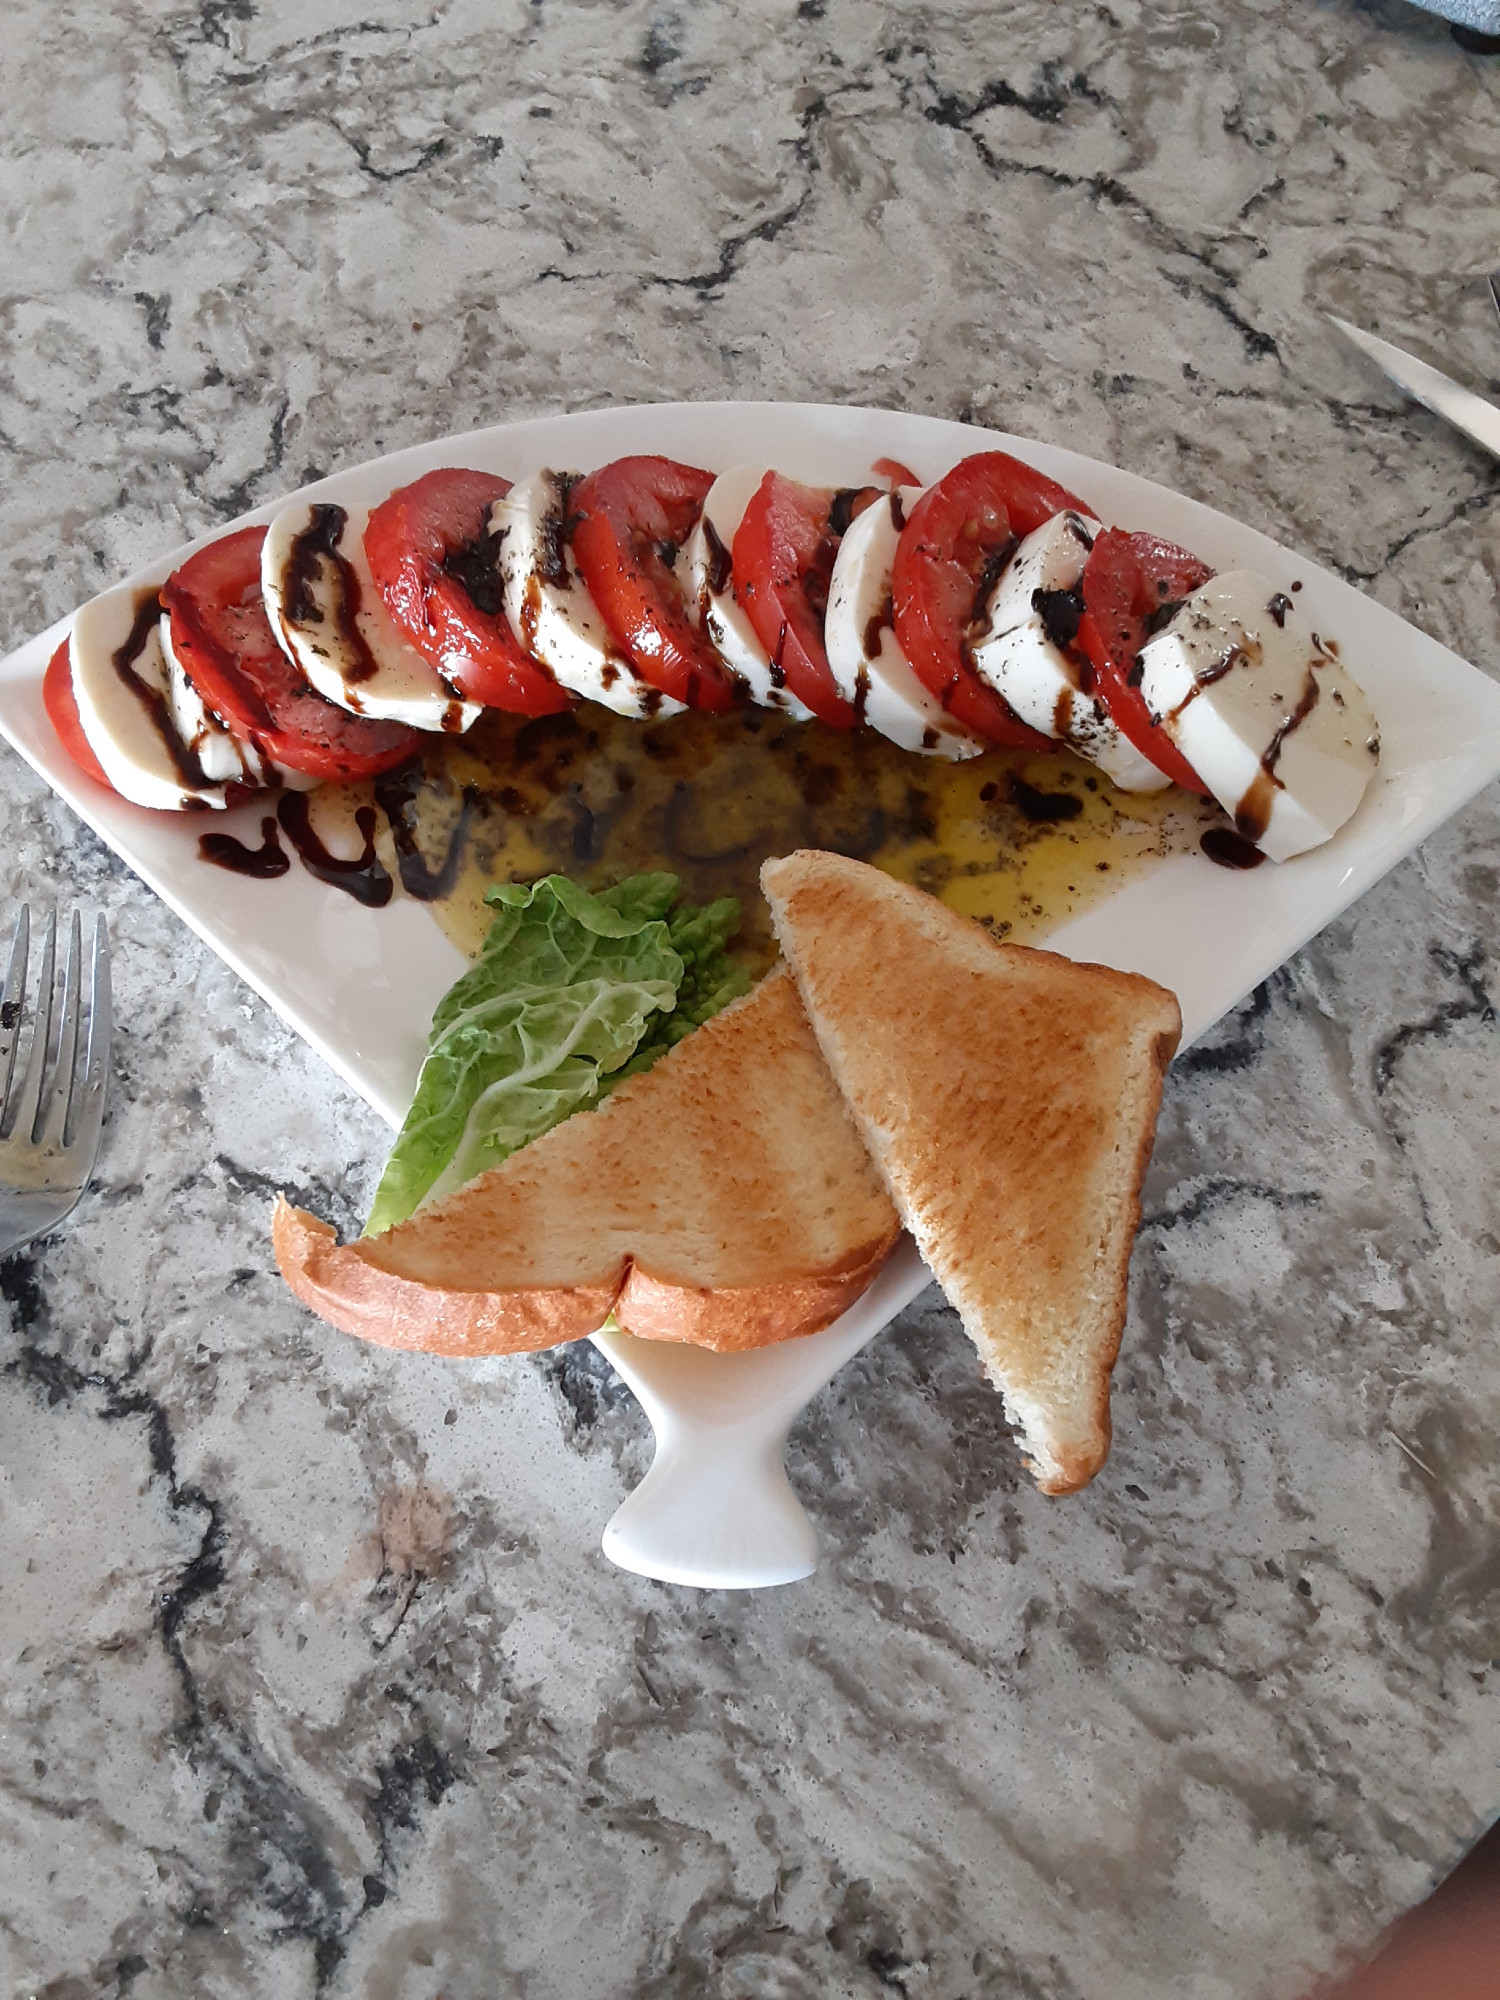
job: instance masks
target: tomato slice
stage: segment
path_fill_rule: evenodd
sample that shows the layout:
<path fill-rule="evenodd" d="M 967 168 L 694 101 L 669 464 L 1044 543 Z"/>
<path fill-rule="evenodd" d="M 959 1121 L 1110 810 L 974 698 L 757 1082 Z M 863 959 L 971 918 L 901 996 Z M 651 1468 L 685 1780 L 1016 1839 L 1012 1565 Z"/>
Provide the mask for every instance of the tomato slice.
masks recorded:
<path fill-rule="evenodd" d="M 1118 727 L 1137 749 L 1178 785 L 1208 797 L 1208 790 L 1166 731 L 1156 723 L 1140 691 L 1137 659 L 1156 619 L 1212 577 L 1212 570 L 1189 552 L 1150 535 L 1109 529 L 1097 537 L 1081 579 L 1084 610 L 1075 641 L 1095 668 L 1098 691 Z"/>
<path fill-rule="evenodd" d="M 889 458 L 883 457 L 875 459 L 871 469 L 876 478 L 887 481 L 892 487 L 919 486 L 923 483 L 902 462 Z"/>
<path fill-rule="evenodd" d="M 501 582 L 486 524 L 491 505 L 510 491 L 511 482 L 494 475 L 456 468 L 438 470 L 393 493 L 371 513 L 364 532 L 364 551 L 381 597 L 401 631 L 445 679 L 468 698 L 496 708 L 532 716 L 563 712 L 572 698 L 521 646 L 504 615 Z"/>
<path fill-rule="evenodd" d="M 824 622 L 834 560 L 849 522 L 886 493 L 881 487 L 837 489 L 809 487 L 770 470 L 748 504 L 734 537 L 732 556 L 733 590 L 769 657 L 773 673 L 814 714 L 834 728 L 851 731 L 858 719 L 856 708 L 841 695 L 828 663 L 824 640 Z"/>
<path fill-rule="evenodd" d="M 319 696 L 278 645 L 262 605 L 259 562 L 266 529 L 254 526 L 219 539 L 188 559 L 168 580 L 160 595 L 169 616 L 173 650 L 204 705 L 230 730 L 252 742 L 268 759 L 291 770 L 326 780 L 351 781 L 389 770 L 415 753 L 422 739 L 404 724 L 356 716 Z"/>
<path fill-rule="evenodd" d="M 1019 720 L 1002 697 L 986 684 L 971 661 L 971 630 L 982 616 L 996 579 L 1017 542 L 1061 510 L 1090 511 L 1076 496 L 1007 453 L 982 453 L 963 460 L 932 487 L 914 507 L 898 544 L 892 578 L 894 629 L 916 677 L 960 723 L 992 743 L 1032 749 L 1049 748 L 1049 740 Z"/>
<path fill-rule="evenodd" d="M 679 552 L 698 520 L 715 475 L 661 456 L 641 455 L 614 461 L 579 481 L 570 494 L 571 544 L 581 575 L 614 640 L 646 683 L 695 708 L 722 714 L 742 701 L 741 688 L 708 638 L 692 623 L 674 566 Z"/>
<path fill-rule="evenodd" d="M 64 748 L 75 763 L 89 776 L 108 789 L 113 789 L 83 729 L 73 686 L 69 641 L 65 638 L 49 661 L 43 680 L 43 701 L 50 721 Z"/>

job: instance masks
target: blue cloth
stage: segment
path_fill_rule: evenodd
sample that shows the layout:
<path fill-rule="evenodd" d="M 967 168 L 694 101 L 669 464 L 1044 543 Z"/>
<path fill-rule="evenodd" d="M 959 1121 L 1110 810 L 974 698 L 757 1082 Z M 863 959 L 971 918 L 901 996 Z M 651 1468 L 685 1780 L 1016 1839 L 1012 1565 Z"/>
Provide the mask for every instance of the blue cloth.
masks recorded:
<path fill-rule="evenodd" d="M 1412 3 L 1449 20 L 1487 34 L 1500 35 L 1500 0 L 1412 0 Z"/>

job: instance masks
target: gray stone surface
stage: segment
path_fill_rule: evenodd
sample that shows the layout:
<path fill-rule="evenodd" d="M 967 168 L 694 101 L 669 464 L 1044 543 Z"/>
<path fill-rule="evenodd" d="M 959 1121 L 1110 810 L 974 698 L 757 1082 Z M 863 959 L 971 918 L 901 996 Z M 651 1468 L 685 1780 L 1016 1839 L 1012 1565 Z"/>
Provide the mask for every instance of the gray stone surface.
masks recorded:
<path fill-rule="evenodd" d="M 473 1368 L 370 1352 L 309 1320 L 268 1269 L 268 1191 L 289 1181 L 335 1218 L 359 1210 L 384 1144 L 378 1122 L 4 751 L 0 751 L 0 896 L 99 902 L 118 940 L 119 1084 L 95 1192 L 62 1235 L 0 1265 L 0 1989 L 58 1999 L 340 1994 L 420 2000 L 926 1995 L 1290 2000 L 1429 1887 L 1500 1806 L 1496 1109 L 1497 804 L 1482 798 L 1179 1064 L 1170 1084 L 1115 1392 L 1116 1453 L 1094 1488 L 1062 1504 L 1035 1495 L 952 1317 L 933 1294 L 842 1374 L 794 1435 L 791 1464 L 827 1549 L 815 1580 L 763 1596 L 699 1596 L 613 1572 L 594 1536 L 650 1451 L 643 1419 L 591 1350 Z M 1433 353 L 1481 385 L 1500 365 L 1480 275 L 1492 253 L 1500 71 L 1400 2 L 909 6 L 206 0 L 194 7 L 10 0 L 0 31 L 0 642 L 12 645 L 142 559 L 324 468 L 515 414 L 654 398 L 789 395 L 968 415 L 1136 466 L 1310 551 L 1487 668 L 1496 664 L 1497 468 L 1386 388 L 1320 324 L 1330 308 Z"/>

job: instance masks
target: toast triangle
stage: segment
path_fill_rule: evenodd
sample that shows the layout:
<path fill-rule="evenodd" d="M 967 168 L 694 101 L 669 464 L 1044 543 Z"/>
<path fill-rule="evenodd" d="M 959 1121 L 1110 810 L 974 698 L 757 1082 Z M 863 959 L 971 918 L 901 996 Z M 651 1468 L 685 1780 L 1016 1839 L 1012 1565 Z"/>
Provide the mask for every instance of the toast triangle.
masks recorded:
<path fill-rule="evenodd" d="M 341 1329 L 385 1345 L 455 1355 L 522 1351 L 576 1339 L 598 1330 L 611 1310 L 627 1332 L 732 1351 L 766 1345 L 827 1326 L 861 1295 L 894 1245 L 901 1225 L 821 1056 L 787 968 L 778 967 L 751 993 L 698 1028 L 644 1074 L 622 1083 L 598 1109 L 579 1112 L 471 1182 L 376 1237 L 340 1246 L 328 1225 L 279 1201 L 272 1237 L 282 1274 L 305 1303 Z"/>
<path fill-rule="evenodd" d="M 1041 1490 L 1056 1495 L 1081 1488 L 1104 1463 L 1110 1444 L 1109 1381 L 1125 1318 L 1128 1268 L 1165 1071 L 1182 1031 L 1176 998 L 1148 979 L 997 941 L 934 898 L 859 862 L 814 850 L 767 862 L 760 878 L 819 1043 L 908 1228 L 966 1328 L 1023 1436 Z"/>

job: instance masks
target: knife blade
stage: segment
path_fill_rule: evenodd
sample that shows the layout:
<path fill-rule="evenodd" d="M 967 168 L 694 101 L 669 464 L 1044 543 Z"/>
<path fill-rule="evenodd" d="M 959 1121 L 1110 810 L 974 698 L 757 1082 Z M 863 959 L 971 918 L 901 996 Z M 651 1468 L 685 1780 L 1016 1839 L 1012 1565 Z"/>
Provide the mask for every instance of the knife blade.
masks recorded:
<path fill-rule="evenodd" d="M 1500 408 L 1416 357 L 1334 315 L 1327 315 L 1332 324 L 1406 393 L 1493 454 L 1500 458 Z"/>

